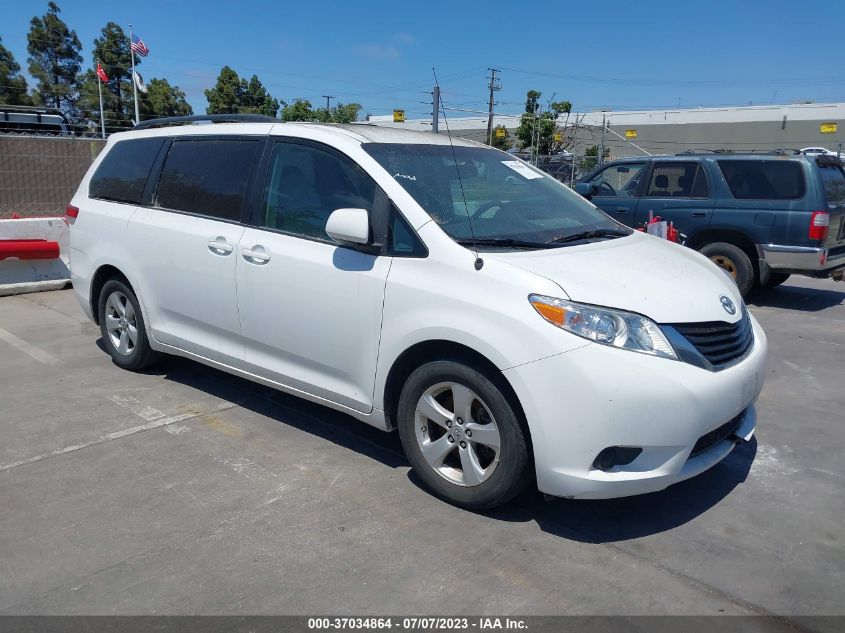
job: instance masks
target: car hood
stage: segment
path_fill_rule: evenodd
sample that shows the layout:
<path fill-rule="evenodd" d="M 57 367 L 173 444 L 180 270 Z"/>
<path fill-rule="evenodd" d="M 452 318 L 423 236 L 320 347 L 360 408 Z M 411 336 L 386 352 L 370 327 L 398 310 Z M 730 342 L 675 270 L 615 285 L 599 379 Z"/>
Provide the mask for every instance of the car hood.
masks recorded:
<path fill-rule="evenodd" d="M 569 298 L 574 301 L 640 313 L 660 323 L 676 323 L 710 321 L 735 322 L 741 318 L 742 299 L 737 287 L 722 270 L 702 255 L 690 249 L 659 238 L 636 232 L 628 237 L 566 247 L 532 251 L 484 253 L 483 257 L 496 259 L 542 276 L 558 284 Z M 723 307 L 721 298 L 724 294 L 736 305 L 736 313 L 731 315 Z"/>

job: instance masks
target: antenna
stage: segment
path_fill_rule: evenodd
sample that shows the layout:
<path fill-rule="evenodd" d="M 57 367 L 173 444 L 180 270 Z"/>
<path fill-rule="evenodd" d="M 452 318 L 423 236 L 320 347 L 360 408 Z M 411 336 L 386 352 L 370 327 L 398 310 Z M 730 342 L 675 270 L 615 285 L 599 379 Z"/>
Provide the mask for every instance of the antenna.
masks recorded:
<path fill-rule="evenodd" d="M 432 67 L 437 95 L 439 99 L 437 106 L 442 111 L 444 118 L 444 122 L 446 129 L 458 179 L 462 197 L 466 213 L 476 258 L 474 264 L 475 270 L 480 270 L 484 264 L 483 260 L 479 255 L 475 241 L 476 240 L 468 207 L 463 187 L 462 180 L 454 147 L 442 98 L 442 93 L 440 89 L 435 69 Z"/>

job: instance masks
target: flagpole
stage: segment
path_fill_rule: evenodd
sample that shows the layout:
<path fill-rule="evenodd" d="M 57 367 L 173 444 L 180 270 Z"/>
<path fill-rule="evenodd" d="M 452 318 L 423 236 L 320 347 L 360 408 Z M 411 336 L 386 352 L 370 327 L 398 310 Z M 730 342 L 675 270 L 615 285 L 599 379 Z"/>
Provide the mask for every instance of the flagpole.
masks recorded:
<path fill-rule="evenodd" d="M 137 88 L 135 80 L 135 72 L 134 51 L 132 47 L 133 38 L 132 27 L 130 23 L 129 28 L 130 49 L 131 63 L 131 67 L 132 73 L 131 80 L 133 88 L 135 115 L 135 124 L 140 123 L 138 99 Z"/>
<path fill-rule="evenodd" d="M 101 134 L 104 140 L 106 136 L 105 132 L 104 115 L 103 105 L 102 88 L 102 81 L 98 74 L 97 80 L 99 97 L 101 125 Z M 99 61 L 96 62 L 99 64 Z"/>

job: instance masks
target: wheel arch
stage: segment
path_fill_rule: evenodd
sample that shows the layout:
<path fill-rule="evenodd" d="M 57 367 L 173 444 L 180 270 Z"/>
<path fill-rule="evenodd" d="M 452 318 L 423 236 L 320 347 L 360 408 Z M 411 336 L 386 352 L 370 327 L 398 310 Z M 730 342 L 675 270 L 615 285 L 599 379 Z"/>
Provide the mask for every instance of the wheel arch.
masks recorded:
<path fill-rule="evenodd" d="M 749 256 L 756 271 L 758 266 L 759 255 L 757 251 L 755 242 L 743 231 L 736 229 L 729 228 L 707 227 L 695 233 L 687 240 L 686 245 L 691 248 L 697 251 L 706 245 L 718 242 L 726 242 L 738 247 Z"/>
<path fill-rule="evenodd" d="M 488 358 L 479 352 L 465 345 L 449 340 L 435 339 L 416 343 L 402 352 L 393 363 L 387 375 L 384 391 L 384 409 L 387 428 L 396 429 L 398 404 L 402 388 L 412 372 L 425 363 L 436 360 L 452 360 L 464 363 L 482 373 L 498 387 L 508 401 L 525 432 L 530 455 L 534 456 L 530 431 L 524 411 L 516 392 L 502 371 Z"/>
<path fill-rule="evenodd" d="M 138 298 L 138 292 L 126 275 L 120 269 L 113 265 L 109 264 L 104 264 L 98 267 L 92 278 L 90 289 L 89 303 L 94 320 L 99 326 L 99 299 L 103 286 L 111 279 L 118 279 L 126 283 Z"/>

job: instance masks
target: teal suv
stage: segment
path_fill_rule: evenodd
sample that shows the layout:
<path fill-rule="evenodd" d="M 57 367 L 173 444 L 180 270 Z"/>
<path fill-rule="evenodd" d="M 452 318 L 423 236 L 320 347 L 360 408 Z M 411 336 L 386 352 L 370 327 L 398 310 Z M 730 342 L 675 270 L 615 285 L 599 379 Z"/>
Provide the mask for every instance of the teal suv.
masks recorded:
<path fill-rule="evenodd" d="M 606 164 L 577 183 L 575 189 L 619 222 L 635 228 L 642 227 L 652 214 L 670 222 L 683 234 L 685 245 L 706 255 L 734 278 L 743 295 L 756 286 L 771 287 L 781 284 L 792 274 L 842 279 L 845 268 L 845 175 L 842 164 L 836 156 L 776 153 L 766 154 L 685 153 L 675 156 L 634 157 L 616 160 Z"/>

